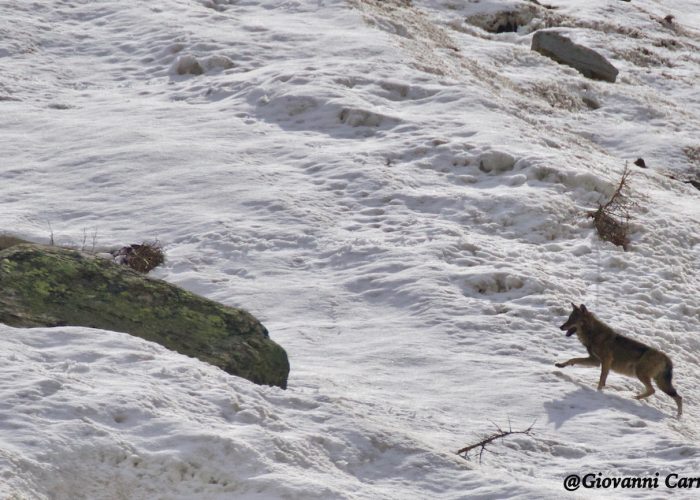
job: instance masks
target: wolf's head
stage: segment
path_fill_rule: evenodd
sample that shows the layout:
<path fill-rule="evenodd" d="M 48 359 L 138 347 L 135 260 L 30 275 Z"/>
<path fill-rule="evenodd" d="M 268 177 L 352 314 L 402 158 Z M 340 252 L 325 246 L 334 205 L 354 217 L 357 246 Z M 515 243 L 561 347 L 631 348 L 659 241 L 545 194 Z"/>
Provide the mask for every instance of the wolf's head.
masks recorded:
<path fill-rule="evenodd" d="M 576 333 L 578 326 L 582 325 L 586 317 L 590 314 L 587 309 L 585 305 L 581 304 L 579 308 L 575 304 L 571 303 L 573 310 L 567 320 L 564 324 L 560 326 L 560 329 L 567 332 L 566 335 L 568 337 Z"/>

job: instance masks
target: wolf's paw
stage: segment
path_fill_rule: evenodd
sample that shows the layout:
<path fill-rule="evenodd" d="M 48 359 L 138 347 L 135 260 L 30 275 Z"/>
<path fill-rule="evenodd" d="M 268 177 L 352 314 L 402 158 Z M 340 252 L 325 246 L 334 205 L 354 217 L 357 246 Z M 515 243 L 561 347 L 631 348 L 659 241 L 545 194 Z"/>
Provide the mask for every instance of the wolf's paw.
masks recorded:
<path fill-rule="evenodd" d="M 565 363 L 564 363 L 559 362 L 555 363 L 555 366 L 559 368 L 563 368 L 567 366 L 567 364 Z"/>

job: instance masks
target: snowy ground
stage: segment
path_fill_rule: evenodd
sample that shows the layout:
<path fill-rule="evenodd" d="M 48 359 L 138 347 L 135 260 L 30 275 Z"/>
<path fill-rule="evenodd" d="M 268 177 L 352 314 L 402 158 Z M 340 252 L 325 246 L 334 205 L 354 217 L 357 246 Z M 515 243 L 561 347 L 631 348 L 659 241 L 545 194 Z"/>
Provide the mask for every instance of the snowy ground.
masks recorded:
<path fill-rule="evenodd" d="M 169 260 L 155 275 L 216 300 L 251 310 L 289 353 L 292 369 L 288 391 L 255 385 L 126 334 L 77 328 L 19 330 L 0 325 L 0 497 L 20 499 L 361 498 L 562 498 L 567 474 L 603 473 L 607 476 L 700 475 L 700 367 L 699 191 L 677 179 L 693 178 L 700 168 L 700 9 L 698 0 L 547 1 L 555 10 L 507 0 L 160 0 L 44 1 L 0 4 L 0 230 L 39 241 L 81 244 L 85 233 L 103 247 L 159 238 Z M 676 422 L 673 400 L 659 393 L 643 403 L 631 399 L 641 384 L 611 373 L 606 392 L 596 393 L 597 370 L 576 367 L 559 370 L 552 364 L 585 353 L 582 346 L 559 330 L 572 301 L 583 302 L 609 324 L 667 352 L 675 362 L 676 385 L 685 402 L 685 417 Z M 621 71 L 616 84 L 592 81 L 529 50 L 532 30 L 547 24 L 561 27 L 575 40 L 602 52 Z M 598 240 L 585 213 L 611 194 L 624 166 L 640 156 L 650 169 L 635 168 L 631 184 L 637 200 L 630 252 Z M 466 461 L 453 453 L 510 419 L 515 430 L 535 424 L 533 437 L 513 436 L 479 460 Z M 498 11 L 517 7 L 523 15 L 519 33 L 492 34 L 483 29 Z M 606 491 L 620 496 L 657 497 L 666 491 L 659 490 Z M 594 498 L 600 490 L 576 492 Z"/>

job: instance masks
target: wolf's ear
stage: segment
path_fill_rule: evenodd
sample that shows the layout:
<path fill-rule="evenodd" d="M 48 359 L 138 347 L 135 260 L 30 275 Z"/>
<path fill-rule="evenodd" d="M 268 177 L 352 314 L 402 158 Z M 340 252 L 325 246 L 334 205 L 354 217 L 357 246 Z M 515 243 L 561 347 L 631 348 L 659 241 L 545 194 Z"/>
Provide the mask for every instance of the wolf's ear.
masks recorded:
<path fill-rule="evenodd" d="M 572 301 L 571 304 L 574 310 L 578 310 L 578 308 Z"/>
<path fill-rule="evenodd" d="M 584 313 L 588 313 L 588 311 L 585 305 L 583 304 L 581 304 L 580 309 L 581 312 Z"/>

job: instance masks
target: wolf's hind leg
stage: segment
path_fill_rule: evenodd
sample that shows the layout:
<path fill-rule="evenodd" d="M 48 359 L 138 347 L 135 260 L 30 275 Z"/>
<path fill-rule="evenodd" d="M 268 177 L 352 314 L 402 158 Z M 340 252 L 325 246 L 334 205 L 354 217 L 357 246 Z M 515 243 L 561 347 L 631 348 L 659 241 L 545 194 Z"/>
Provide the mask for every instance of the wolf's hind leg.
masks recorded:
<path fill-rule="evenodd" d="M 663 373 L 656 376 L 655 380 L 659 389 L 673 398 L 677 405 L 677 418 L 681 418 L 683 405 L 682 402 L 682 398 L 677 392 L 672 383 L 672 366 L 669 364 Z"/>
<path fill-rule="evenodd" d="M 635 396 L 635 399 L 640 400 L 648 397 L 654 394 L 655 390 L 651 383 L 651 379 L 648 374 L 637 373 L 638 378 L 644 385 L 646 390 L 643 392 Z"/>

